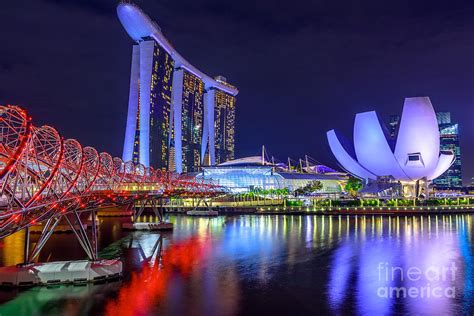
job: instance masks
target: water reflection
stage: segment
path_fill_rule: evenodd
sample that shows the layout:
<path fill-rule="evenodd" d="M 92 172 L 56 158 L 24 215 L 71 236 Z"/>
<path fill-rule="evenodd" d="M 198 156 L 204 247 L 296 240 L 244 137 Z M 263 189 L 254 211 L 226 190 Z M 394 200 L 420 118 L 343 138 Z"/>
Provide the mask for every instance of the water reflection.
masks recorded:
<path fill-rule="evenodd" d="M 1 252 L 3 255 L 3 265 L 8 266 L 23 262 L 24 260 L 24 250 L 23 252 L 24 245 L 25 235 L 24 231 L 20 231 L 12 235 L 6 237 L 1 240 L 0 245 Z"/>
<path fill-rule="evenodd" d="M 10 290 L 2 289 L 0 292 L 0 297 L 4 302 L 0 307 L 0 315 L 81 315 L 100 314 L 104 303 L 108 297 L 120 289 L 121 281 L 103 284 L 89 284 L 78 286 L 65 285 L 50 287 L 37 287 L 26 290 Z"/>
<path fill-rule="evenodd" d="M 132 273 L 130 281 L 122 287 L 118 293 L 118 298 L 109 302 L 105 309 L 106 315 L 150 315 L 159 307 L 161 302 L 170 290 L 170 284 L 173 278 L 177 277 L 188 278 L 191 273 L 196 272 L 201 262 L 204 258 L 210 246 L 206 238 L 198 237 L 193 237 L 173 244 L 162 253 L 162 237 L 160 236 L 151 251 L 151 256 L 146 256 L 142 250 L 140 252 L 143 259 L 143 263 L 141 271 Z"/>
<path fill-rule="evenodd" d="M 361 217 L 347 220 L 343 225 L 353 225 L 360 228 L 341 240 L 332 257 L 330 278 L 327 286 L 330 306 L 333 311 L 338 312 L 350 305 L 355 305 L 357 312 L 364 314 L 388 314 L 392 312 L 407 312 L 413 314 L 445 314 L 472 310 L 472 302 L 472 290 L 467 289 L 472 279 L 472 246 L 469 245 L 471 216 L 458 215 L 452 216 L 394 217 L 375 218 L 368 221 L 366 217 Z M 463 306 L 459 305 L 460 300 L 465 302 Z"/>
<path fill-rule="evenodd" d="M 100 241 L 103 249 L 102 254 L 111 257 L 119 255 L 125 260 L 126 276 L 123 282 L 101 288 L 90 285 L 84 288 L 73 300 L 70 288 L 62 287 L 51 295 L 35 289 L 21 293 L 1 292 L 5 304 L 0 307 L 0 313 L 34 297 L 40 296 L 44 304 L 34 310 L 38 297 L 26 314 L 64 314 L 104 313 L 108 314 L 217 315 L 283 314 L 347 313 L 378 314 L 408 313 L 413 314 L 448 314 L 473 312 L 474 276 L 471 215 L 391 216 L 223 216 L 215 218 L 194 218 L 174 215 L 169 218 L 175 225 L 175 230 L 167 235 L 148 232 L 123 232 L 118 219 L 101 219 Z M 22 247 L 22 235 L 3 242 L 0 255 L 4 263 L 10 255 L 14 258 L 22 255 L 15 245 Z M 48 250 L 51 261 L 71 254 L 52 251 L 53 247 Z M 71 236 L 64 234 L 55 237 L 54 243 L 64 243 Z M 454 289 L 454 295 L 445 295 L 448 289 Z M 68 250 L 78 257 L 75 246 Z M 153 221 L 154 217 L 147 217 L 142 220 Z"/>

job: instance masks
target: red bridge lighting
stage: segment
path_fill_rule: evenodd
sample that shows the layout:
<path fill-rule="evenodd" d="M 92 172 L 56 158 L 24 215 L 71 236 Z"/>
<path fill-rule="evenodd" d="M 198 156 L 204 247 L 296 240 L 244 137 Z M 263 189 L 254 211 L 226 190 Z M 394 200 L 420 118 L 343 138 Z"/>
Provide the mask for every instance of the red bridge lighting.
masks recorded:
<path fill-rule="evenodd" d="M 0 194 L 6 198 L 6 209 L 0 222 L 0 238 L 9 235 L 27 226 L 36 224 L 32 217 L 43 221 L 58 215 L 83 209 L 95 209 L 107 198 L 112 200 L 116 206 L 131 205 L 137 200 L 176 197 L 189 197 L 193 196 L 210 197 L 225 193 L 222 187 L 202 183 L 188 177 L 184 177 L 130 162 L 124 162 L 118 157 L 113 158 L 106 152 L 99 153 L 93 148 L 88 146 L 84 147 L 76 140 L 62 138 L 56 129 L 47 125 L 39 127 L 33 125 L 26 111 L 16 106 L 0 106 L 0 138 L 2 142 L 0 152 L 3 162 L 0 166 Z M 143 184 L 153 183 L 153 190 L 145 190 Z M 126 187 L 136 187 L 132 194 Z M 21 212 L 23 216 L 7 214 Z M 71 197 L 77 202 L 71 204 Z"/>
<path fill-rule="evenodd" d="M 173 244 L 164 251 L 162 255 L 157 257 L 153 265 L 145 261 L 141 271 L 132 274 L 130 282 L 121 287 L 116 299 L 108 304 L 105 309 L 105 314 L 110 316 L 121 315 L 147 315 L 152 314 L 153 310 L 162 301 L 166 294 L 174 275 L 178 275 L 184 278 L 188 278 L 192 272 L 200 268 L 201 263 L 209 250 L 209 244 L 210 240 L 206 237 L 193 237 L 186 240 Z"/>

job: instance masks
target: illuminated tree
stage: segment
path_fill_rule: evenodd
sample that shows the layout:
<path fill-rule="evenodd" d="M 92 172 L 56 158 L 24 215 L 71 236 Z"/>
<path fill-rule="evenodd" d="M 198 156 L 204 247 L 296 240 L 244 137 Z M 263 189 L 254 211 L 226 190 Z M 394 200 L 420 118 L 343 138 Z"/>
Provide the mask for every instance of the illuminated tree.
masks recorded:
<path fill-rule="evenodd" d="M 351 196 L 356 197 L 357 197 L 358 191 L 360 191 L 363 185 L 362 186 L 362 181 L 359 179 L 354 177 L 350 177 L 347 182 L 345 189 Z"/>
<path fill-rule="evenodd" d="M 303 187 L 296 189 L 294 192 L 296 196 L 303 195 L 308 195 L 317 191 L 321 190 L 323 187 L 322 183 L 320 181 L 316 180 L 314 180 L 307 184 Z"/>

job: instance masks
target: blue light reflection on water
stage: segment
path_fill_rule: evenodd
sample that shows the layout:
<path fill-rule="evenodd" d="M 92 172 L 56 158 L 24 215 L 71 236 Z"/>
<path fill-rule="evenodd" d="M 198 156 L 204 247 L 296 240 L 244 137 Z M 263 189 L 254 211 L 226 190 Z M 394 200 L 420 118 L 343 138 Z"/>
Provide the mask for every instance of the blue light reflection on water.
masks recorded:
<path fill-rule="evenodd" d="M 186 276 L 175 275 L 169 279 L 165 296 L 154 301 L 149 310 L 166 315 L 184 314 L 203 315 L 230 315 L 330 313 L 334 314 L 353 313 L 382 315 L 395 313 L 430 314 L 470 314 L 474 311 L 473 302 L 473 285 L 474 269 L 472 237 L 472 215 L 446 215 L 385 217 L 379 216 L 279 216 L 264 215 L 260 216 L 222 216 L 215 218 L 193 218 L 181 216 L 170 216 L 176 227 L 172 233 L 163 234 L 165 249 L 193 237 L 202 237 L 208 244 L 206 255 Z M 117 231 L 116 219 L 106 219 L 110 224 L 102 226 L 101 237 L 111 239 L 105 227 L 114 227 L 114 236 L 125 239 L 114 244 L 118 251 L 124 252 L 132 236 L 147 256 L 151 253 L 159 235 L 155 233 L 142 232 L 130 233 Z M 380 288 L 402 287 L 418 289 L 428 287 L 455 288 L 455 297 L 385 297 L 380 295 Z M 406 274 L 410 268 L 425 271 L 433 267 L 450 268 L 453 264 L 457 270 L 454 278 L 428 279 L 424 276 L 417 280 L 410 280 Z M 100 311 L 104 301 L 113 302 L 120 291 L 113 287 L 97 302 L 97 288 L 88 296 L 83 294 L 81 300 L 87 301 L 92 311 Z M 54 294 L 42 299 L 50 306 L 55 305 L 59 315 L 67 308 L 71 309 L 70 299 L 59 290 Z M 50 249 L 54 249 L 54 242 L 62 242 L 71 236 L 64 235 L 56 237 Z M 25 295 L 21 293 L 3 305 L 10 304 Z M 0 248 L 0 259 L 7 255 L 5 248 Z M 391 274 L 390 268 L 396 268 L 395 275 Z M 404 277 L 400 277 L 399 271 L 403 271 Z M 54 251 L 51 260 L 55 260 Z"/>
<path fill-rule="evenodd" d="M 466 227 L 465 222 L 465 216 L 458 218 L 460 224 L 461 230 L 458 235 L 459 237 L 460 250 L 464 261 L 464 280 L 463 305 L 462 311 L 470 311 L 474 310 L 474 267 L 473 254 L 471 242 L 472 242 L 470 233 L 472 226 Z"/>
<path fill-rule="evenodd" d="M 218 251 L 213 255 L 220 260 L 238 261 L 240 279 L 250 278 L 258 281 L 262 290 L 273 296 L 271 285 L 281 279 L 298 288 L 297 275 L 306 290 L 320 292 L 324 283 L 326 297 L 318 299 L 324 310 L 340 313 L 348 310 L 364 314 L 370 313 L 385 314 L 396 312 L 447 314 L 472 310 L 472 277 L 473 273 L 471 235 L 471 215 L 435 215 L 431 216 L 405 216 L 397 217 L 361 216 L 357 217 L 335 216 L 318 217 L 314 216 L 268 216 L 227 218 L 222 235 L 216 237 L 219 241 Z M 304 271 L 311 270 L 311 275 L 305 276 L 292 270 L 299 268 Z M 442 293 L 440 297 L 433 297 L 448 289 L 455 289 L 453 298 L 452 292 Z M 407 276 L 411 272 L 420 271 L 420 277 Z M 397 288 L 406 290 L 397 297 L 395 292 Z M 319 270 L 329 277 L 313 275 Z M 316 266 L 322 258 L 326 267 Z M 307 287 L 308 279 L 315 281 L 312 286 Z M 287 280 L 290 275 L 296 276 L 292 281 Z M 294 293 L 305 297 L 304 292 Z M 450 271 L 454 265 L 455 272 Z"/>

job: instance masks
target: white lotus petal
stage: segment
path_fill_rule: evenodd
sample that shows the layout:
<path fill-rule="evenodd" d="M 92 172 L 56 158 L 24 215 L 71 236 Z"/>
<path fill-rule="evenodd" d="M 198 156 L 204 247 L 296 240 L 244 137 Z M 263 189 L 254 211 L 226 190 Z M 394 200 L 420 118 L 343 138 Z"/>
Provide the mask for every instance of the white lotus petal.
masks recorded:
<path fill-rule="evenodd" d="M 410 180 L 399 165 L 387 141 L 387 137 L 383 130 L 375 111 L 356 114 L 356 117 L 354 127 L 354 146 L 358 162 L 365 168 L 377 176 L 393 176 L 395 179 L 408 181 Z"/>
<path fill-rule="evenodd" d="M 439 158 L 437 166 L 431 175 L 428 176 L 428 180 L 432 180 L 437 178 L 440 176 L 449 169 L 452 164 L 453 164 L 455 160 L 455 156 L 452 152 L 448 154 L 442 153 Z"/>
<path fill-rule="evenodd" d="M 429 98 L 427 97 L 418 97 L 414 98 L 406 98 L 401 119 L 395 150 L 395 156 L 405 173 L 413 180 L 417 180 L 432 174 L 437 166 L 438 162 L 440 142 L 440 136 L 435 112 Z"/>
<path fill-rule="evenodd" d="M 352 157 L 344 147 L 337 136 L 335 130 L 327 131 L 327 136 L 329 145 L 334 155 L 343 168 L 348 172 L 357 177 L 365 179 L 376 179 L 377 177 L 362 166 Z"/>

